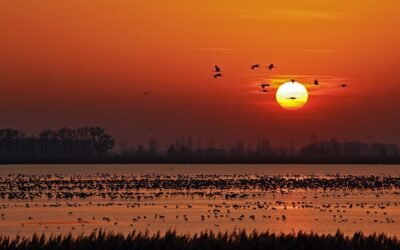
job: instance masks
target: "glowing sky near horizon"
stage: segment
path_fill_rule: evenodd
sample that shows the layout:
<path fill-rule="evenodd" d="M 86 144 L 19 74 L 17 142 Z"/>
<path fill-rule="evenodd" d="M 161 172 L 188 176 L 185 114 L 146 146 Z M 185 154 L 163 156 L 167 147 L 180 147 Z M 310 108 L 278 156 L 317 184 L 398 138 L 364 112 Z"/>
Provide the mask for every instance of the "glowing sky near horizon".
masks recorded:
<path fill-rule="evenodd" d="M 205 143 L 228 143 L 239 139 L 251 142 L 267 137 L 275 144 L 288 144 L 292 139 L 297 145 L 308 141 L 313 132 L 322 138 L 355 139 L 396 143 L 400 141 L 398 108 L 400 51 L 400 35 L 398 27 L 400 1 L 322 1 L 316 0 L 294 1 L 267 1 L 263 0 L 243 1 L 191 1 L 67 0 L 53 1 L 49 0 L 13 1 L 0 1 L 0 127 L 12 127 L 35 133 L 47 128 L 76 127 L 87 125 L 99 125 L 105 127 L 118 140 L 129 144 L 147 141 L 151 137 L 164 141 L 190 136 Z M 304 107 L 293 112 L 284 111 L 275 101 L 275 92 L 279 85 L 292 78 L 306 85 L 309 92 L 309 101 Z M 252 71 L 249 66 L 256 63 L 266 65 L 273 62 L 278 68 L 270 71 L 263 68 Z M 215 79 L 211 77 L 214 64 L 222 66 L 224 78 Z M 260 93 L 258 85 L 264 82 L 273 84 L 271 93 Z M 338 87 L 343 81 L 350 86 L 345 89 Z M 320 86 L 308 85 L 318 78 Z"/>

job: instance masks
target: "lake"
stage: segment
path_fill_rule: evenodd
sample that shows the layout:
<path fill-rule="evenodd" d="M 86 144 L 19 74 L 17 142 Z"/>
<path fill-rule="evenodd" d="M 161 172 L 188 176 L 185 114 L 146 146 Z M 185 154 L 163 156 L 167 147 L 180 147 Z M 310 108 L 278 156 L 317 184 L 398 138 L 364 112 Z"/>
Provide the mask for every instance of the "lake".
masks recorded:
<path fill-rule="evenodd" d="M 334 233 L 338 229 L 349 235 L 361 230 L 366 233 L 381 232 L 391 235 L 400 236 L 400 165 L 198 165 L 171 165 L 0 165 L 0 202 L 1 214 L 0 233 L 10 235 L 31 235 L 35 233 L 55 234 L 60 233 L 86 234 L 100 229 L 124 233 L 134 230 L 145 231 L 152 233 L 171 229 L 183 233 L 194 233 L 206 230 L 222 231 L 240 229 L 277 232 L 310 231 L 321 233 Z"/>

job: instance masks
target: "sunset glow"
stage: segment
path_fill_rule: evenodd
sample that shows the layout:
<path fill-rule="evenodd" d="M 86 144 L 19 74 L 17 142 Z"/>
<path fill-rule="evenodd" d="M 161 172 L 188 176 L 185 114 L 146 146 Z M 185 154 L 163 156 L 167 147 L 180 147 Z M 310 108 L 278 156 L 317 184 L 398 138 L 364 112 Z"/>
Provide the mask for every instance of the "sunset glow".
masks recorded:
<path fill-rule="evenodd" d="M 400 34 L 395 24 L 400 22 L 399 1 L 352 1 L 263 1 L 183 1 L 179 0 L 161 1 L 98 0 L 22 1 L 0 1 L 0 113 L 7 118 L 0 121 L 0 127 L 16 127 L 29 133 L 37 133 L 48 127 L 56 129 L 63 126 L 102 125 L 118 140 L 130 145 L 146 144 L 151 137 L 164 144 L 176 138 L 190 137 L 223 144 L 231 142 L 238 134 L 243 141 L 256 142 L 267 126 L 275 132 L 264 136 L 277 143 L 294 140 L 298 143 L 306 143 L 314 132 L 324 138 L 334 135 L 338 137 L 393 142 L 400 139 L 397 133 L 400 122 L 396 110 L 399 94 L 397 68 L 400 62 Z M 309 93 L 309 102 L 298 112 L 289 112 L 277 105 L 275 94 L 282 81 L 292 79 L 305 84 Z M 220 65 L 223 77 L 214 79 L 214 65 Z M 264 94 L 259 85 L 263 83 L 272 84 Z M 315 79 L 319 80 L 320 86 L 309 86 Z M 343 121 L 351 122 L 353 126 L 343 126 Z M 345 88 L 339 87 L 343 82 L 350 85 Z M 253 70 L 249 67 L 256 64 L 261 65 Z M 277 66 L 270 70 L 266 67 L 271 64 Z M 325 128 L 316 132 L 316 127 Z M 286 125 L 292 128 L 289 132 Z"/>

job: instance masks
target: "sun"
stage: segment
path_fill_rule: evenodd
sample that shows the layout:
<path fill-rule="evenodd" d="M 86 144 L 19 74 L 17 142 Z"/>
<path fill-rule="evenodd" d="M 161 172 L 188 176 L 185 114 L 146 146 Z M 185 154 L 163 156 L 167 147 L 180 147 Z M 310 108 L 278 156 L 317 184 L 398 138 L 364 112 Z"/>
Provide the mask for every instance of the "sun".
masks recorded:
<path fill-rule="evenodd" d="M 308 92 L 306 88 L 300 83 L 293 81 L 295 82 L 287 82 L 281 85 L 278 89 L 276 93 L 276 99 L 280 106 L 287 110 L 295 110 L 299 109 L 305 105 L 307 103 L 308 99 Z"/>

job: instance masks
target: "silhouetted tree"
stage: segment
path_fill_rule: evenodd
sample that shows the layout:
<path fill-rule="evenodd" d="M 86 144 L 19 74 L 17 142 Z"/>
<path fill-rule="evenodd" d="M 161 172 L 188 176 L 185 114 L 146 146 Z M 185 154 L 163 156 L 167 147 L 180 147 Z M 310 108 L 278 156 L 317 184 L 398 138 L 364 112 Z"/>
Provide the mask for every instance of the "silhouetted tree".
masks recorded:
<path fill-rule="evenodd" d="M 71 129 L 65 127 L 57 130 L 52 130 L 48 129 L 41 132 L 37 137 L 33 136 L 27 137 L 20 131 L 13 129 L 0 129 L 0 155 L 1 159 L 12 159 L 16 160 L 29 159 L 42 159 L 46 160 L 53 159 L 63 160 L 76 159 L 92 159 L 100 156 L 104 156 L 108 151 L 112 149 L 115 143 L 111 136 L 106 133 L 104 129 L 97 127 L 86 127 L 78 129 Z"/>
<path fill-rule="evenodd" d="M 344 157 L 348 158 L 363 157 L 377 157 L 398 156 L 398 150 L 397 146 L 392 144 L 388 145 L 377 143 L 369 144 L 357 141 L 353 141 L 339 142 L 333 138 L 332 140 L 326 141 L 315 142 L 305 146 L 300 150 L 300 156 L 307 157 L 325 157 L 337 158 Z"/>
<path fill-rule="evenodd" d="M 108 134 L 105 131 L 105 129 L 98 127 L 91 127 L 89 128 L 90 134 L 90 139 L 94 142 L 97 153 L 101 156 L 105 155 L 107 152 L 113 148 L 115 144 L 115 140 Z"/>
<path fill-rule="evenodd" d="M 25 138 L 25 135 L 21 131 L 9 128 L 5 128 L 7 129 L 0 129 L 0 139 L 18 139 Z"/>
<path fill-rule="evenodd" d="M 105 132 L 105 129 L 98 127 L 83 127 L 81 128 L 80 128 L 75 131 L 71 131 L 67 129 L 64 128 L 58 131 L 58 133 L 57 133 L 59 137 L 65 136 L 78 138 L 80 140 L 88 140 L 94 143 L 95 148 L 100 157 L 104 155 L 115 146 L 115 141 L 110 135 Z"/>
<path fill-rule="evenodd" d="M 159 147 L 157 140 L 153 139 L 150 139 L 148 143 L 148 152 L 150 157 L 157 157 L 158 155 L 158 145 Z"/>

